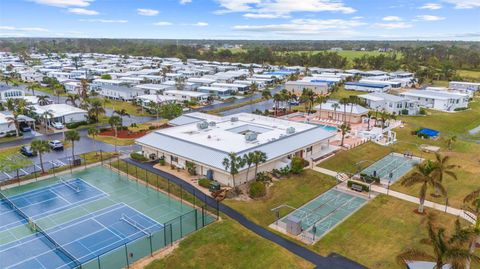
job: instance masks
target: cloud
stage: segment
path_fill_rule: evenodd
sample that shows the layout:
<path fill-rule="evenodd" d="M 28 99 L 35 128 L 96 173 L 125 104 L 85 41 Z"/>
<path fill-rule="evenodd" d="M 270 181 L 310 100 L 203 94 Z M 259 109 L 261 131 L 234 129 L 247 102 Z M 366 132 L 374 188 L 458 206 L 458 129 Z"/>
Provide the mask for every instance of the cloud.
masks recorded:
<path fill-rule="evenodd" d="M 187 4 L 192 2 L 192 0 L 180 0 L 179 3 L 183 5 Z"/>
<path fill-rule="evenodd" d="M 160 11 L 152 9 L 138 8 L 137 10 L 137 14 L 144 16 L 154 16 L 160 13 L 158 12 Z"/>
<path fill-rule="evenodd" d="M 80 15 L 97 15 L 100 13 L 94 10 L 92 10 L 81 8 L 70 8 L 66 11 L 69 13 Z"/>
<path fill-rule="evenodd" d="M 424 9 L 437 10 L 442 8 L 442 5 L 435 3 L 427 3 L 422 6 L 418 8 L 420 9 Z"/>
<path fill-rule="evenodd" d="M 29 32 L 48 32 L 49 30 L 44 28 L 38 27 L 24 27 L 6 26 L 0 26 L 0 30 L 14 31 Z"/>
<path fill-rule="evenodd" d="M 69 7 L 73 6 L 80 7 L 86 7 L 90 5 L 90 3 L 94 1 L 95 0 L 29 0 L 35 3 L 45 5 L 59 7 Z"/>
<path fill-rule="evenodd" d="M 246 13 L 242 16 L 246 18 L 261 19 L 266 19 L 283 18 L 288 18 L 291 16 L 278 14 L 266 13 Z"/>
<path fill-rule="evenodd" d="M 455 9 L 469 9 L 476 8 L 480 7 L 480 0 L 442 0 L 447 3 L 453 4 Z"/>
<path fill-rule="evenodd" d="M 255 25 L 239 25 L 233 26 L 233 30 L 241 31 L 260 32 L 270 32 L 278 34 L 318 34 L 323 32 L 327 30 L 350 30 L 355 27 L 361 26 L 367 24 L 357 20 L 351 20 L 331 19 L 327 20 L 307 19 L 293 19 L 289 23 L 279 24 Z"/>
<path fill-rule="evenodd" d="M 152 25 L 159 26 L 169 26 L 173 24 L 171 22 L 163 21 L 159 21 L 161 22 L 157 22 Z"/>
<path fill-rule="evenodd" d="M 386 16 L 381 19 L 384 21 L 402 21 L 402 19 L 400 17 L 396 16 Z"/>
<path fill-rule="evenodd" d="M 208 26 L 208 23 L 206 22 L 196 22 L 198 23 L 190 24 L 191 26 L 204 27 Z"/>
<path fill-rule="evenodd" d="M 215 14 L 221 14 L 235 12 L 243 12 L 265 14 L 274 14 L 275 18 L 279 16 L 285 16 L 295 12 L 321 12 L 326 11 L 335 12 L 339 12 L 347 14 L 356 12 L 356 10 L 351 7 L 346 6 L 341 0 L 263 0 L 217 0 L 222 8 L 222 9 L 216 11 Z M 259 15 L 263 17 L 267 15 Z"/>
<path fill-rule="evenodd" d="M 392 29 L 400 29 L 411 28 L 413 25 L 403 22 L 396 22 L 394 23 L 377 23 L 373 25 L 375 28 Z"/>
<path fill-rule="evenodd" d="M 118 20 L 112 19 L 80 19 L 79 21 L 85 22 L 89 22 L 106 23 L 127 23 L 128 21 L 129 20 L 116 19 Z"/>
<path fill-rule="evenodd" d="M 437 16 L 431 15 L 419 15 L 415 17 L 418 19 L 424 21 L 438 21 L 443 20 L 446 18 Z"/>

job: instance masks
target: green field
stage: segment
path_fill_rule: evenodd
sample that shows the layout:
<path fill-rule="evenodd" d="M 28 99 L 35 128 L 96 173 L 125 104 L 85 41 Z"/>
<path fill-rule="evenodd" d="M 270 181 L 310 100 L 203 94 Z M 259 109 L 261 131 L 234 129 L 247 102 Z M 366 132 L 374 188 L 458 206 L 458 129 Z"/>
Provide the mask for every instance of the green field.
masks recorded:
<path fill-rule="evenodd" d="M 473 81 L 479 82 L 480 80 L 480 70 L 457 70 L 457 74 L 461 76 L 462 78 Z"/>
<path fill-rule="evenodd" d="M 202 229 L 191 235 L 179 243 L 179 247 L 169 255 L 162 259 L 155 260 L 144 269 L 177 268 L 205 269 L 252 268 L 252 269 L 259 268 L 313 268 L 314 266 L 310 263 L 271 242 L 256 235 L 231 219 L 226 218 Z"/>

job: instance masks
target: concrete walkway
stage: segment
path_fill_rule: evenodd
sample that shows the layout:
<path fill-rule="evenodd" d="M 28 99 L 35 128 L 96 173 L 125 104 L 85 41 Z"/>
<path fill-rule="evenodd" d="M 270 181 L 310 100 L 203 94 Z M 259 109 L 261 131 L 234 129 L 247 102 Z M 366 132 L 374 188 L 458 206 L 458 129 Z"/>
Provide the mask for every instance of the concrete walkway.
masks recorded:
<path fill-rule="evenodd" d="M 447 213 L 453 215 L 458 216 L 467 221 L 471 223 L 475 223 L 476 219 L 474 215 L 464 211 L 464 210 L 448 206 L 447 207 L 443 204 L 435 203 L 427 200 L 424 202 L 424 206 L 430 208 Z M 417 204 L 419 204 L 419 198 L 406 194 L 388 189 L 384 187 L 375 185 L 371 185 L 371 190 L 376 193 L 387 194 L 394 197 Z M 335 177 L 338 172 L 315 166 L 314 165 L 313 170 L 321 173 Z"/>

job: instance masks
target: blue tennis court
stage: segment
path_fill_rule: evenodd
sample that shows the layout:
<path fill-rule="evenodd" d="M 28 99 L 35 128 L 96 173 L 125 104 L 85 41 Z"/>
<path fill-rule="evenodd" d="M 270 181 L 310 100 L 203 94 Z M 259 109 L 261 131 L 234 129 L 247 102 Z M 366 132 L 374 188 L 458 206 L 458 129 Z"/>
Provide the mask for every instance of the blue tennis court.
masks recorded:
<path fill-rule="evenodd" d="M 62 209 L 71 208 L 100 198 L 106 196 L 105 193 L 92 186 L 81 179 L 77 178 L 66 182 L 62 182 L 43 188 L 10 197 L 10 200 L 31 219 L 39 218 L 62 210 Z M 19 215 L 2 199 L 0 202 L 0 230 L 15 226 L 27 222 L 27 221 Z"/>
<path fill-rule="evenodd" d="M 396 181 L 410 171 L 415 165 L 421 161 L 421 159 L 416 157 L 408 157 L 401 154 L 395 153 L 391 153 L 371 165 L 365 169 L 360 173 L 363 173 L 372 176 L 376 176 L 385 181 L 391 181 L 391 183 Z"/>
<path fill-rule="evenodd" d="M 105 253 L 120 246 L 144 236 L 147 236 L 162 229 L 162 225 L 124 204 L 118 204 L 113 206 L 67 223 L 46 231 L 58 244 L 65 251 L 74 257 L 80 264 Z M 0 268 L 73 268 L 79 265 L 74 262 L 66 255 L 52 247 L 50 242 L 41 234 L 37 234 L 26 238 L 21 241 L 0 246 Z M 33 250 L 28 252 L 22 251 L 25 249 Z"/>
<path fill-rule="evenodd" d="M 167 193 L 163 193 L 128 178 L 105 167 L 99 166 L 77 172 L 62 179 L 56 177 L 1 191 L 0 196 L 0 269 L 25 268 L 54 268 L 67 269 L 71 268 L 94 269 L 106 268 L 111 269 L 124 268 L 136 261 L 164 247 L 215 220 L 203 209 L 198 209 Z"/>

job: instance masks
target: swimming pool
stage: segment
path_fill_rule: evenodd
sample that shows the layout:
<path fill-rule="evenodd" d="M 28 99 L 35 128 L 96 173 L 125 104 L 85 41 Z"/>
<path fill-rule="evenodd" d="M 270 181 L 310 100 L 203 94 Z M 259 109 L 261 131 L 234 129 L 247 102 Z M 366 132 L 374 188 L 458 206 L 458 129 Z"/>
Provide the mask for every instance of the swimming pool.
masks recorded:
<path fill-rule="evenodd" d="M 336 127 L 328 125 L 321 124 L 317 125 L 319 126 L 323 129 L 330 132 L 337 132 L 338 129 Z"/>

